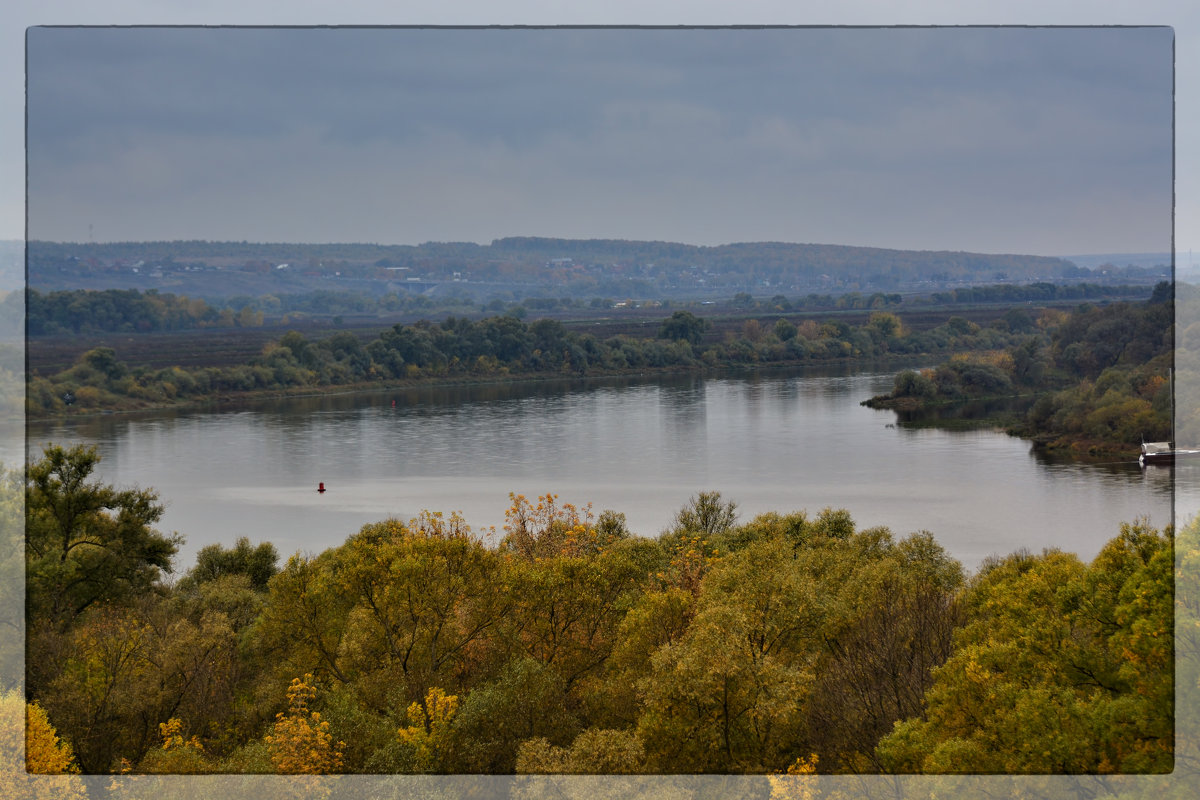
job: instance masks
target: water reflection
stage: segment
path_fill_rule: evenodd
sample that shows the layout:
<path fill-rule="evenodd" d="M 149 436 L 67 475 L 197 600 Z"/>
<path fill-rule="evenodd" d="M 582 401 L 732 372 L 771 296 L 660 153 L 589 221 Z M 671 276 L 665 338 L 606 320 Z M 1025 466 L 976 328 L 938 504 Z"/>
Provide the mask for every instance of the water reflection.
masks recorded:
<path fill-rule="evenodd" d="M 96 443 L 102 453 L 101 477 L 118 485 L 154 486 L 169 505 L 162 526 L 187 536 L 184 564 L 207 542 L 231 542 L 239 535 L 274 541 L 283 553 L 337 545 L 361 525 L 390 515 L 408 519 L 423 509 L 462 511 L 473 527 L 503 526 L 508 493 L 558 493 L 561 500 L 622 511 L 635 532 L 654 536 L 669 524 L 675 512 L 697 491 L 716 490 L 739 504 L 743 519 L 768 511 L 848 507 L 859 526 L 887 525 L 898 535 L 927 529 L 970 568 L 989 554 L 1058 545 L 1088 558 L 1127 521 L 1146 514 L 1159 525 L 1170 519 L 1170 476 L 1120 465 L 1055 464 L 1034 456 L 1028 443 L 996 432 L 898 426 L 896 413 L 860 407 L 859 401 L 890 388 L 893 371 L 858 372 L 843 367 L 703 377 L 691 376 L 431 387 L 253 403 L 220 412 L 169 412 L 131 417 L 106 416 L 30 425 L 30 445 L 81 440 Z M 314 491 L 319 481 L 329 488 L 323 496 Z"/>

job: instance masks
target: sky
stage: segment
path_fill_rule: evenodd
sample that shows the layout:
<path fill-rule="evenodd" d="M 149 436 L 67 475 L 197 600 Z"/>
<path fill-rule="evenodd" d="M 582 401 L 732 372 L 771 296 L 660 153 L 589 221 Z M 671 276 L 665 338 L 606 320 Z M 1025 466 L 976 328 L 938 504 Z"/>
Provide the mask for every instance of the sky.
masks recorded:
<path fill-rule="evenodd" d="M 489 240 L 512 235 L 669 240 L 708 245 L 761 240 L 1059 255 L 1170 250 L 1173 166 L 1178 250 L 1197 248 L 1196 158 L 1184 144 L 1197 125 L 1195 86 L 1199 14 L 1182 3 L 1098 3 L 1084 15 L 1060 3 L 1008 3 L 1003 13 L 980 11 L 988 4 L 912 3 L 900 14 L 883 3 L 847 3 L 834 12 L 794 3 L 749 2 L 732 10 L 715 3 L 586 4 L 564 11 L 541 3 L 457 4 L 297 3 L 284 14 L 257 2 L 208 4 L 202 11 L 171 3 L 108 2 L 102 15 L 80 2 L 40 9 L 18 2 L 19 25 L 2 28 L 8 40 L 31 24 L 408 24 L 871 25 L 916 24 L 1143 25 L 1135 28 L 942 28 L 433 30 L 429 29 L 36 28 L 27 37 L 29 238 L 77 241 L 160 239 L 399 243 Z M 0 238 L 21 238 L 25 205 L 5 181 L 0 202 Z M 8 116 L 0 119 L 0 144 L 13 139 Z M 1172 113 L 1179 150 L 1172 162 Z"/>

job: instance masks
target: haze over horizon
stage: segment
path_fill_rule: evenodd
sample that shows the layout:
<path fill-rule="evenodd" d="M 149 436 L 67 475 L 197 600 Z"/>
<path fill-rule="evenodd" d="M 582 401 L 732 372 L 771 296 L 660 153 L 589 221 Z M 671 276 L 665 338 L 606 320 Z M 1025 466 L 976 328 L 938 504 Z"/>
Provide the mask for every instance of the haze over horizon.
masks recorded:
<path fill-rule="evenodd" d="M 695 245 L 695 243 L 661 240 L 627 240 L 634 241 L 665 242 L 671 244 L 702 247 L 718 247 L 743 244 L 769 244 L 806 245 L 826 247 L 862 247 L 885 250 L 910 250 L 916 252 L 956 252 L 977 253 L 983 255 L 1022 255 L 1069 259 L 1073 258 L 1128 257 L 1147 257 L 1170 256 L 1170 251 L 1071 253 L 1043 253 L 1008 251 L 989 252 L 980 250 L 941 248 L 900 248 L 872 245 L 858 245 L 842 242 L 788 242 L 777 240 L 722 242 L 711 245 Z M 140 242 L 204 241 L 216 244 L 291 245 L 364 245 L 384 247 L 417 247 L 433 244 L 468 244 L 486 247 L 501 239 L 512 238 L 525 238 L 515 234 L 486 241 L 452 240 L 432 240 L 421 242 L 345 241 L 312 241 L 308 242 L 202 239 L 194 237 L 166 240 L 159 239 L 95 241 L 45 240 L 28 240 L 70 245 L 111 245 Z M 0 240 L 7 244 L 23 244 L 25 240 Z M 1189 252 L 1176 253 L 1177 258 L 1186 261 Z M 594 240 L 620 240 L 610 237 L 585 237 Z M 563 239 L 567 237 L 546 236 L 532 238 Z"/>

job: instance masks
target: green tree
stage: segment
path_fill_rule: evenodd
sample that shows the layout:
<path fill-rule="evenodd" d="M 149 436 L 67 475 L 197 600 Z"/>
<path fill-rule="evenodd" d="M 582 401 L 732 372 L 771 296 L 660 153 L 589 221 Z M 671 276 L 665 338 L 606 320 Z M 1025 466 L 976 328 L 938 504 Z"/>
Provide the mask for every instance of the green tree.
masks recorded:
<path fill-rule="evenodd" d="M 640 711 L 638 683 L 649 677 L 652 656 L 661 647 L 679 642 L 686 632 L 694 613 L 696 598 L 691 592 L 679 587 L 669 587 L 661 591 L 648 592 L 636 600 L 621 620 L 615 644 L 601 679 L 594 683 L 585 699 L 590 719 L 603 725 L 615 727 L 630 727 L 636 724 Z"/>
<path fill-rule="evenodd" d="M 458 770 L 472 773 L 509 774 L 515 770 L 519 745 L 528 739 L 539 738 L 559 744 L 566 744 L 580 730 L 580 720 L 568 707 L 568 686 L 553 668 L 527 656 L 518 656 L 506 664 L 495 679 L 475 687 L 467 697 L 454 721 Z"/>
<path fill-rule="evenodd" d="M 697 317 L 690 312 L 684 311 L 676 311 L 660 326 L 658 338 L 686 341 L 694 346 L 699 344 L 709 327 L 708 321 Z"/>
<path fill-rule="evenodd" d="M 890 312 L 877 311 L 870 314 L 867 328 L 881 339 L 891 339 L 903 335 L 903 328 L 900 318 L 896 315 Z"/>
<path fill-rule="evenodd" d="M 934 682 L 926 694 L 926 715 L 905 720 L 878 744 L 880 762 L 890 771 L 1017 773 L 1168 772 L 1173 766 L 1172 537 L 1140 524 L 1126 525 L 1088 567 L 1072 555 L 1050 550 L 1038 557 L 1020 553 L 991 563 L 974 579 L 963 597 L 967 620 L 956 636 L 954 654 L 935 672 Z"/>
<path fill-rule="evenodd" d="M 461 678 L 477 658 L 487 658 L 487 637 L 513 602 L 497 590 L 498 556 L 475 537 L 457 514 L 445 519 L 440 513 L 426 513 L 404 525 L 395 520 L 367 526 L 331 555 L 329 578 L 334 591 L 349 608 L 343 637 L 337 647 L 338 676 L 354 682 L 373 707 L 386 708 L 392 695 L 399 692 L 406 701 L 421 702 L 434 685 L 458 691 Z"/>
<path fill-rule="evenodd" d="M 26 544 L 28 611 L 31 619 L 63 628 L 88 608 L 100 602 L 125 600 L 151 591 L 164 573 L 172 570 L 172 558 L 183 539 L 177 535 L 165 536 L 151 527 L 164 512 L 153 491 L 137 489 L 121 490 L 89 480 L 100 458 L 95 448 L 78 445 L 69 449 L 49 444 L 41 460 L 28 465 L 26 499 L 27 529 Z"/>
<path fill-rule="evenodd" d="M 263 542 L 253 547 L 247 537 L 239 537 L 233 548 L 226 549 L 219 544 L 207 545 L 197 553 L 196 564 L 179 582 L 177 588 L 182 591 L 226 576 L 245 575 L 255 591 L 266 591 L 269 581 L 278 571 L 278 553 L 274 545 L 269 542 Z"/>
<path fill-rule="evenodd" d="M 677 513 L 674 522 L 674 530 L 700 534 L 707 538 L 715 537 L 729 530 L 737 519 L 736 509 L 737 505 L 733 501 L 723 502 L 720 493 L 715 492 L 702 492 L 688 500 L 688 504 Z"/>

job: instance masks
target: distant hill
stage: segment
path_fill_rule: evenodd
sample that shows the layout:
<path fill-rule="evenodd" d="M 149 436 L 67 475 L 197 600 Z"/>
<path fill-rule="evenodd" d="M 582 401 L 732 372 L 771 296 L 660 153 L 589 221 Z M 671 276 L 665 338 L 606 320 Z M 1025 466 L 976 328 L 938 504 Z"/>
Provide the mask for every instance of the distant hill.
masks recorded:
<path fill-rule="evenodd" d="M 1168 252 L 1159 252 L 1155 253 L 1130 253 L 1070 255 L 1062 257 L 1081 267 L 1095 270 L 1108 266 L 1114 266 L 1119 268 L 1134 267 L 1143 268 L 1170 267 L 1172 260 L 1172 254 Z"/>
<path fill-rule="evenodd" d="M 1125 266 L 1100 273 L 1069 259 L 1019 254 L 986 254 L 952 251 L 916 251 L 834 245 L 761 242 L 707 246 L 651 241 L 509 237 L 486 244 L 432 242 L 419 245 L 257 243 L 192 241 L 100 243 L 29 243 L 29 282 L 38 290 L 132 288 L 214 298 L 304 293 L 318 291 L 460 295 L 477 299 L 540 296 L 665 298 L 723 296 L 743 292 L 761 296 L 860 291 L 927 291 L 983 284 L 1082 281 L 1152 283 L 1164 275 L 1152 266 Z"/>

